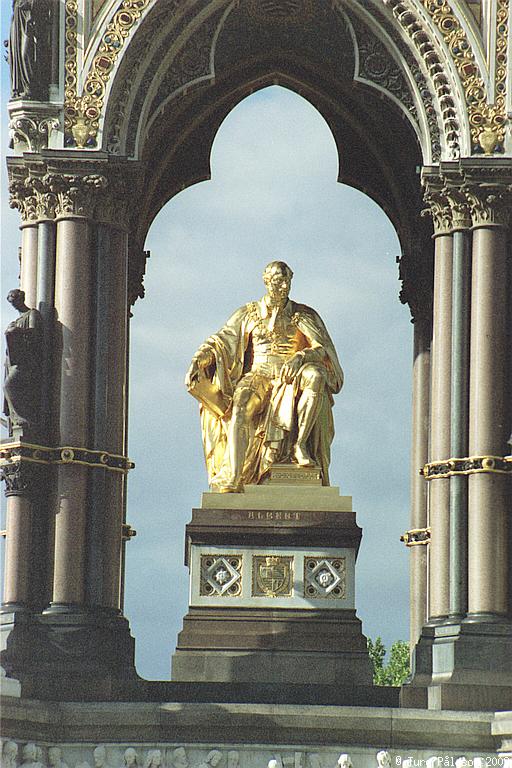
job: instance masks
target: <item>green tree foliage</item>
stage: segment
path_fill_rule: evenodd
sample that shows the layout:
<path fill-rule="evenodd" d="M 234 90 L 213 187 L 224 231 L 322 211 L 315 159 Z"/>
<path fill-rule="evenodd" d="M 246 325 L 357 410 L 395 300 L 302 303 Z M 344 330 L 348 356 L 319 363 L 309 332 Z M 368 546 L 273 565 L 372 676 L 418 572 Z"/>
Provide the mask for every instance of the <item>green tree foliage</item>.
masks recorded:
<path fill-rule="evenodd" d="M 379 635 L 374 642 L 369 638 L 367 642 L 368 646 L 369 655 L 373 665 L 374 671 L 373 681 L 375 685 L 400 686 L 408 676 L 410 672 L 410 665 L 409 646 L 406 641 L 399 640 L 394 642 L 391 647 L 389 657 L 389 662 L 385 664 L 386 649 Z"/>

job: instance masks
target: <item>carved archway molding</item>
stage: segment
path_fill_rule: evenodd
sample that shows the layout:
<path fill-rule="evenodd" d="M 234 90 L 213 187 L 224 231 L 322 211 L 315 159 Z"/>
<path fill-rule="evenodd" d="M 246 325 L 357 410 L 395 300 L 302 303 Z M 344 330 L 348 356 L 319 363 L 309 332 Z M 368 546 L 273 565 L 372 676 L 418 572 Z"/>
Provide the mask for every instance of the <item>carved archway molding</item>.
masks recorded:
<path fill-rule="evenodd" d="M 506 0 L 498 0 L 495 22 L 495 50 L 488 65 L 484 59 L 482 41 L 477 36 L 462 3 L 436 2 L 432 0 L 383 0 L 394 18 L 393 23 L 409 46 L 410 51 L 436 88 L 446 143 L 445 160 L 461 150 L 464 156 L 483 149 L 488 153 L 503 151 L 506 111 L 505 104 L 508 36 L 509 32 L 508 6 Z M 148 0 L 117 0 L 104 17 L 104 23 L 91 41 L 83 72 L 78 72 L 77 57 L 77 0 L 66 0 L 66 74 L 65 105 L 67 141 L 93 144 L 99 133 L 108 105 L 109 92 L 116 72 L 137 30 L 153 17 L 157 19 L 164 4 Z M 456 117 L 462 126 L 461 148 L 455 146 Z M 182 6 L 178 1 L 171 9 L 173 23 L 178 23 Z M 464 126 L 468 121 L 471 131 L 471 145 L 464 135 Z M 367 3 L 344 3 L 355 10 Z M 226 7 L 226 3 L 216 3 L 211 6 Z M 377 10 L 382 4 L 372 3 Z M 83 90 L 77 87 L 83 81 Z"/>

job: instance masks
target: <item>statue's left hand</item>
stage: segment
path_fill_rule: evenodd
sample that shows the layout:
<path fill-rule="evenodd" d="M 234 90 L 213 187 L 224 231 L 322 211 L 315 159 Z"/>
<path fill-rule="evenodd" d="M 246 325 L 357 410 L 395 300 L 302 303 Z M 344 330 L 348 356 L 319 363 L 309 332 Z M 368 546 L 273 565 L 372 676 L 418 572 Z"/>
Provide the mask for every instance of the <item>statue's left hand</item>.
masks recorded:
<path fill-rule="evenodd" d="M 304 364 L 304 352 L 296 352 L 283 366 L 280 373 L 280 378 L 283 383 L 290 384 L 294 380 L 300 369 Z"/>

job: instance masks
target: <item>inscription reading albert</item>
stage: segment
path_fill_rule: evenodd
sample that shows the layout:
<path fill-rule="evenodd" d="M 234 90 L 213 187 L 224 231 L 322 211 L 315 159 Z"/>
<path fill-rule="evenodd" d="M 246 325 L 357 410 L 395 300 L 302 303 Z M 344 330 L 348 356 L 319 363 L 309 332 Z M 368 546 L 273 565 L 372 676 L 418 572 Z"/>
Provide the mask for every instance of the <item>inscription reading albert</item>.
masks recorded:
<path fill-rule="evenodd" d="M 278 521 L 282 520 L 289 521 L 298 521 L 302 519 L 301 512 L 295 511 L 290 511 L 268 510 L 264 511 L 256 510 L 249 510 L 247 513 L 247 519 L 262 520 L 273 520 Z"/>

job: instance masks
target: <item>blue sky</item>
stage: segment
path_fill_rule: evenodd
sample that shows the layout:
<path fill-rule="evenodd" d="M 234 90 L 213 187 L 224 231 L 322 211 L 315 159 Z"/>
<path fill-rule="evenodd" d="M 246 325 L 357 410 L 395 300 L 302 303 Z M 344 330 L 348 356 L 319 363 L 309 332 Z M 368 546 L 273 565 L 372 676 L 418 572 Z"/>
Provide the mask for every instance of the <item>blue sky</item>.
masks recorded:
<path fill-rule="evenodd" d="M 144 677 L 164 679 L 169 676 L 170 659 L 187 605 L 188 577 L 183 563 L 184 527 L 207 485 L 196 402 L 186 392 L 182 382 L 192 354 L 207 335 L 216 330 L 236 307 L 263 294 L 261 272 L 268 260 L 285 259 L 295 272 L 291 297 L 319 310 L 333 338 L 347 379 L 334 408 L 336 430 L 331 467 L 331 482 L 352 498 L 363 533 L 356 578 L 356 600 L 365 633 L 374 638 L 380 633 L 386 643 L 408 636 L 408 553 L 398 538 L 408 525 L 412 329 L 408 309 L 399 303 L 396 257 L 400 249 L 394 229 L 381 209 L 365 195 L 337 183 L 338 154 L 327 124 L 310 104 L 288 90 L 273 86 L 248 98 L 230 113 L 218 132 L 212 151 L 212 180 L 188 188 L 169 202 L 154 221 L 145 246 L 151 250 L 145 282 L 146 298 L 135 305 L 131 329 L 130 456 L 137 464 L 129 479 L 128 521 L 139 533 L 127 546 L 126 612 L 136 639 L 138 672 Z M 8 208 L 4 162 L 2 166 L 2 297 L 17 281 L 18 216 Z M 7 65 L 2 63 L 2 156 L 6 154 Z M 9 309 L 2 299 L 2 328 L 10 319 Z M 5 38 L 6 18 L 1 20 Z"/>

